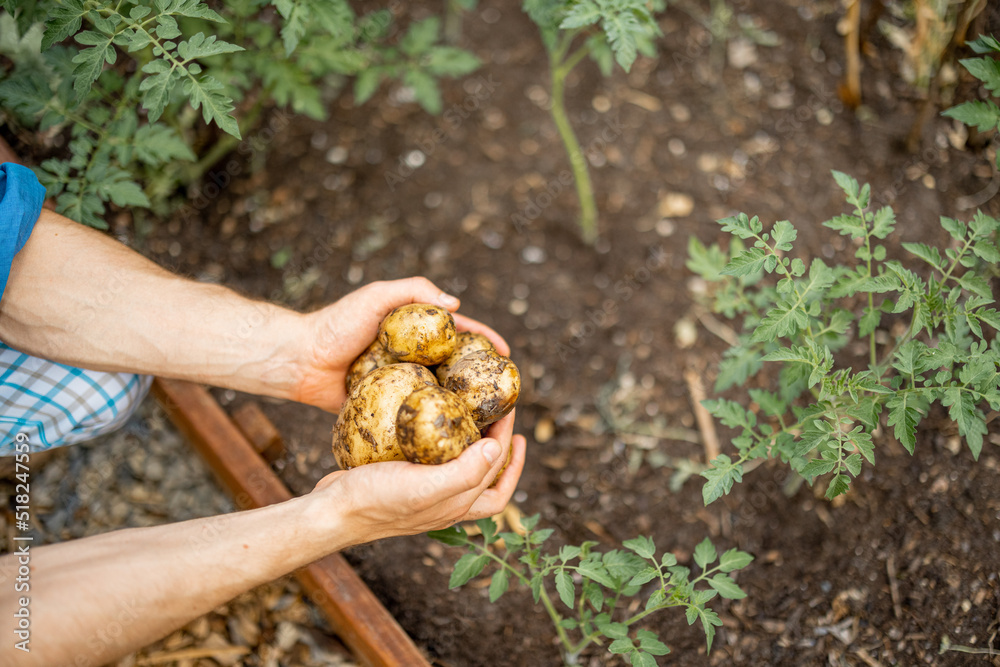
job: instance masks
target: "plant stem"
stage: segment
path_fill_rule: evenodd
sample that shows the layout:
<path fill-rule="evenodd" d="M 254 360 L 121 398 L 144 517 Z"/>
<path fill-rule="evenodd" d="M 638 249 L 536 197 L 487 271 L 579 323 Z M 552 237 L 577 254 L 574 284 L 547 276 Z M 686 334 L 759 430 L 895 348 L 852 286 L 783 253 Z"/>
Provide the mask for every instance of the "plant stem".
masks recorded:
<path fill-rule="evenodd" d="M 583 239 L 588 244 L 592 245 L 597 240 L 597 212 L 596 203 L 588 168 L 582 149 L 566 114 L 564 97 L 565 79 L 572 69 L 588 51 L 585 45 L 563 62 L 562 57 L 566 50 L 562 48 L 550 54 L 550 71 L 552 83 L 552 100 L 551 113 L 570 160 L 571 169 L 574 176 L 580 209 L 579 222 Z"/>

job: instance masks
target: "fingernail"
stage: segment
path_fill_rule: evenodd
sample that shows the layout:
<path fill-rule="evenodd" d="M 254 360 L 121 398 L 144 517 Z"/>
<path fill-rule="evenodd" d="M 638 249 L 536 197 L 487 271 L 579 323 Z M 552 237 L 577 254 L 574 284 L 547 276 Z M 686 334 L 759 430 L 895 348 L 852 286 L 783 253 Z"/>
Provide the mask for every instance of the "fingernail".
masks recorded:
<path fill-rule="evenodd" d="M 446 293 L 442 292 L 439 296 L 438 300 L 440 304 L 444 307 L 449 308 L 453 308 L 458 306 L 459 300 L 455 297 Z"/>
<path fill-rule="evenodd" d="M 500 455 L 502 450 L 500 445 L 497 441 L 491 440 L 485 443 L 482 449 L 483 454 L 490 464 L 493 464 Z"/>

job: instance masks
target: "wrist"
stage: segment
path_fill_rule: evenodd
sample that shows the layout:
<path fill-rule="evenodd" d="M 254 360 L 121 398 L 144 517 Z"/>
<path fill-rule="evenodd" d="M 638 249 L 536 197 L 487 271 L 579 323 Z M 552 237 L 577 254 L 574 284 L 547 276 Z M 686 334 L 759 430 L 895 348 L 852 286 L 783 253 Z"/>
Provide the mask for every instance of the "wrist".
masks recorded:
<path fill-rule="evenodd" d="M 236 353 L 233 359 L 233 374 L 215 379 L 213 383 L 254 394 L 286 399 L 294 399 L 300 379 L 304 371 L 302 357 L 303 344 L 301 340 L 305 326 L 305 316 L 277 305 L 247 300 L 234 322 L 227 346 Z"/>

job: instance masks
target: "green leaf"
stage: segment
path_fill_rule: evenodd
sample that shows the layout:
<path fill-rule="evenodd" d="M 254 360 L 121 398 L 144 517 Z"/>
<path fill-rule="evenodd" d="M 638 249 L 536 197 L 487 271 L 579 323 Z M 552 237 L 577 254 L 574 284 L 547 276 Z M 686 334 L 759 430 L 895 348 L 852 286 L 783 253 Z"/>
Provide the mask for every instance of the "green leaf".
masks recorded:
<path fill-rule="evenodd" d="M 404 73 L 403 83 L 413 89 L 416 100 L 429 114 L 436 115 L 442 111 L 442 103 L 440 91 L 437 83 L 433 76 L 421 70 L 409 69 Z"/>
<path fill-rule="evenodd" d="M 48 16 L 45 22 L 45 31 L 41 46 L 42 50 L 47 50 L 54 44 L 61 41 L 74 34 L 81 28 L 82 18 L 90 11 L 85 5 L 84 0 L 65 0 L 67 1 L 51 6 L 48 10 Z"/>
<path fill-rule="evenodd" d="M 466 553 L 457 561 L 449 582 L 449 589 L 453 589 L 461 586 L 480 574 L 489 560 L 489 556 L 485 554 Z"/>
<path fill-rule="evenodd" d="M 859 188 L 858 181 L 847 174 L 836 170 L 832 170 L 832 174 L 836 183 L 842 189 L 849 200 L 855 201 L 859 199 Z"/>
<path fill-rule="evenodd" d="M 743 408 L 743 406 L 736 402 L 724 399 L 710 399 L 702 401 L 702 405 L 714 416 L 720 419 L 723 425 L 735 428 L 744 427 L 751 427 L 754 423 L 752 413 Z"/>
<path fill-rule="evenodd" d="M 721 392 L 733 386 L 742 385 L 760 370 L 763 360 L 757 346 L 741 345 L 729 348 L 724 352 L 718 367 L 718 374 L 715 385 L 715 392 Z"/>
<path fill-rule="evenodd" d="M 984 417 L 977 407 L 971 392 L 960 387 L 952 387 L 945 390 L 941 401 L 944 406 L 949 408 L 949 417 L 958 424 L 960 434 L 964 436 L 973 456 L 977 461 L 983 444 L 983 437 L 988 433 Z"/>
<path fill-rule="evenodd" d="M 657 569 L 655 567 L 649 566 L 635 575 L 628 581 L 627 586 L 641 586 L 651 581 L 659 576 Z"/>
<path fill-rule="evenodd" d="M 942 259 L 937 248 L 934 248 L 922 243 L 903 243 L 902 247 L 935 268 L 942 269 Z"/>
<path fill-rule="evenodd" d="M 564 563 L 568 562 L 568 561 L 578 557 L 581 553 L 581 549 L 579 546 L 567 545 L 563 545 L 559 551 L 559 559 Z"/>
<path fill-rule="evenodd" d="M 892 208 L 887 206 L 881 208 L 874 213 L 872 217 L 872 226 L 871 235 L 879 239 L 885 239 L 893 232 L 895 225 L 895 215 Z"/>
<path fill-rule="evenodd" d="M 608 646 L 608 651 L 613 654 L 624 654 L 632 652 L 635 650 L 633 642 L 626 637 L 617 639 Z"/>
<path fill-rule="evenodd" d="M 771 232 L 771 240 L 776 250 L 788 252 L 792 250 L 792 243 L 797 237 L 797 231 L 788 220 L 776 222 L 773 226 Z"/>
<path fill-rule="evenodd" d="M 150 122 L 155 122 L 162 114 L 170 97 L 170 93 L 183 74 L 163 60 L 154 60 L 143 67 L 142 71 L 151 75 L 144 78 L 140 85 L 140 91 L 144 92 L 142 100 L 143 106 L 147 109 Z"/>
<path fill-rule="evenodd" d="M 487 518 L 480 519 L 475 522 L 482 534 L 486 545 L 492 544 L 494 542 L 498 539 L 496 532 L 497 532 L 497 526 L 492 518 L 487 517 Z"/>
<path fill-rule="evenodd" d="M 752 562 L 754 558 L 751 554 L 735 549 L 730 549 L 723 553 L 719 561 L 719 568 L 722 572 L 726 573 L 744 568 Z"/>
<path fill-rule="evenodd" d="M 740 588 L 732 578 L 725 574 L 720 573 L 707 580 L 707 583 L 724 598 L 729 599 L 741 599 L 746 597 L 746 593 Z"/>
<path fill-rule="evenodd" d="M 653 557 L 655 553 L 655 545 L 653 541 L 650 537 L 643 536 L 639 536 L 623 542 L 623 546 L 639 555 L 641 557 L 649 559 Z"/>
<path fill-rule="evenodd" d="M 990 100 L 971 100 L 943 111 L 942 115 L 956 119 L 966 125 L 975 127 L 981 132 L 987 132 L 997 128 L 1000 123 L 1000 107 Z"/>
<path fill-rule="evenodd" d="M 371 68 L 370 69 L 362 70 L 355 79 L 354 90 L 355 105 L 361 105 L 373 96 L 380 84 L 382 75 L 379 69 Z"/>
<path fill-rule="evenodd" d="M 132 180 L 120 180 L 119 181 L 107 182 L 98 184 L 96 189 L 99 195 L 105 200 L 109 199 L 116 205 L 122 207 L 135 206 L 146 207 L 150 207 L 150 202 L 140 186 Z"/>
<path fill-rule="evenodd" d="M 757 215 L 750 219 L 744 212 L 737 215 L 718 220 L 718 222 L 722 227 L 722 231 L 730 233 L 744 240 L 753 238 L 762 231 L 762 226 Z"/>
<path fill-rule="evenodd" d="M 587 560 L 581 563 L 578 567 L 578 572 L 583 576 L 611 589 L 615 589 L 618 584 L 608 573 L 604 566 L 599 562 Z"/>
<path fill-rule="evenodd" d="M 882 312 L 879 307 L 870 308 L 866 306 L 863 314 L 859 321 L 858 335 L 861 337 L 866 337 L 876 330 L 881 320 Z"/>
<path fill-rule="evenodd" d="M 560 23 L 559 28 L 565 30 L 569 30 L 584 27 L 599 22 L 603 15 L 602 8 L 593 0 L 580 0 L 579 2 L 571 6 L 562 22 Z"/>
<path fill-rule="evenodd" d="M 654 655 L 667 655 L 670 651 L 668 646 L 659 640 L 658 636 L 654 632 L 643 629 L 637 630 L 636 637 L 639 642 L 639 648 L 648 653 Z"/>
<path fill-rule="evenodd" d="M 985 261 L 994 264 L 1000 263 L 1000 252 L 994 244 L 990 241 L 984 240 L 979 240 L 972 247 L 974 254 Z"/>
<path fill-rule="evenodd" d="M 850 479 L 847 475 L 839 474 L 833 477 L 825 494 L 825 497 L 830 500 L 849 491 Z"/>
<path fill-rule="evenodd" d="M 908 451 L 912 456 L 915 446 L 915 431 L 922 417 L 922 413 L 918 409 L 919 401 L 915 400 L 913 394 L 900 392 L 888 399 L 886 406 L 889 411 L 888 426 L 895 426 L 894 433 L 895 437 Z"/>
<path fill-rule="evenodd" d="M 400 43 L 400 49 L 409 56 L 416 56 L 426 53 L 437 40 L 440 32 L 440 19 L 436 17 L 431 17 L 420 21 L 414 22 Z"/>
<path fill-rule="evenodd" d="M 506 569 L 502 567 L 493 574 L 489 588 L 489 600 L 491 603 L 495 602 L 507 591 L 509 584 L 509 576 Z"/>
<path fill-rule="evenodd" d="M 721 272 L 724 275 L 731 275 L 737 277 L 742 277 L 752 275 L 759 272 L 764 269 L 768 255 L 765 249 L 756 247 L 752 247 L 739 254 L 730 261 Z"/>
<path fill-rule="evenodd" d="M 798 304 L 785 300 L 781 300 L 770 310 L 753 331 L 751 338 L 752 342 L 760 342 L 773 341 L 780 337 L 791 337 L 808 325 L 808 317 Z"/>
<path fill-rule="evenodd" d="M 180 42 L 177 47 L 177 53 L 185 63 L 196 58 L 204 58 L 220 54 L 244 51 L 243 47 L 219 40 L 214 35 L 206 37 L 204 33 L 199 32 L 187 40 Z"/>
<path fill-rule="evenodd" d="M 628 634 L 628 626 L 622 623 L 612 622 L 607 619 L 605 614 L 601 614 L 606 618 L 595 618 L 595 624 L 602 633 L 609 638 L 614 639 L 619 639 L 626 638 Z"/>
<path fill-rule="evenodd" d="M 566 570 L 561 569 L 555 573 L 555 587 L 561 600 L 566 606 L 572 610 L 575 604 L 575 586 L 573 582 L 572 577 Z"/>
<path fill-rule="evenodd" d="M 865 238 L 866 234 L 866 227 L 862 219 L 854 215 L 839 215 L 821 224 L 838 232 L 842 235 L 849 236 L 853 238 Z"/>
<path fill-rule="evenodd" d="M 632 667 L 657 667 L 656 659 L 648 653 L 637 650 L 631 654 L 630 659 Z"/>
<path fill-rule="evenodd" d="M 173 128 L 161 123 L 153 123 L 139 127 L 132 138 L 137 159 L 150 166 L 156 167 L 179 160 L 194 161 L 196 157 L 192 150 L 181 138 Z"/>
<path fill-rule="evenodd" d="M 997 310 L 981 308 L 975 312 L 975 316 L 980 320 L 992 327 L 995 331 L 1000 332 L 1000 314 Z"/>
<path fill-rule="evenodd" d="M 985 88 L 995 94 L 1000 93 L 1000 61 L 990 58 L 967 58 L 959 61 L 971 74 L 984 83 Z"/>
<path fill-rule="evenodd" d="M 707 480 L 702 489 L 704 505 L 707 505 L 730 492 L 734 482 L 742 482 L 742 475 L 743 469 L 741 464 L 734 464 L 728 455 L 722 454 L 712 461 L 712 467 L 700 473 Z"/>
<path fill-rule="evenodd" d="M 482 63 L 478 57 L 466 50 L 454 47 L 440 46 L 432 49 L 424 65 L 428 73 L 435 76 L 459 77 L 471 73 L 480 67 Z"/>
<path fill-rule="evenodd" d="M 428 537 L 450 546 L 462 546 L 469 543 L 468 535 L 464 529 L 457 525 L 452 527 L 440 530 L 427 532 Z"/>
<path fill-rule="evenodd" d="M 221 92 L 223 88 L 222 84 L 212 77 L 207 75 L 198 79 L 191 77 L 185 81 L 184 91 L 189 97 L 192 107 L 197 110 L 201 107 L 203 119 L 207 123 L 214 121 L 224 131 L 238 139 L 242 139 L 237 120 L 230 114 L 234 110 L 232 99 Z"/>
<path fill-rule="evenodd" d="M 77 65 L 73 72 L 74 80 L 74 87 L 78 103 L 90 92 L 93 82 L 100 76 L 105 63 L 114 64 L 117 58 L 117 53 L 112 43 L 113 37 L 89 30 L 77 34 L 75 39 L 78 43 L 91 46 L 91 48 L 81 49 L 71 61 Z"/>
<path fill-rule="evenodd" d="M 715 627 L 722 626 L 722 621 L 714 611 L 694 605 L 691 605 L 686 608 L 686 615 L 689 625 L 700 619 L 702 623 L 706 636 L 707 646 L 707 651 L 710 652 L 712 643 L 715 635 Z"/>
<path fill-rule="evenodd" d="M 704 570 L 712 562 L 717 558 L 717 553 L 715 547 L 707 536 L 702 542 L 697 545 L 694 552 L 694 559 L 696 564 Z"/>

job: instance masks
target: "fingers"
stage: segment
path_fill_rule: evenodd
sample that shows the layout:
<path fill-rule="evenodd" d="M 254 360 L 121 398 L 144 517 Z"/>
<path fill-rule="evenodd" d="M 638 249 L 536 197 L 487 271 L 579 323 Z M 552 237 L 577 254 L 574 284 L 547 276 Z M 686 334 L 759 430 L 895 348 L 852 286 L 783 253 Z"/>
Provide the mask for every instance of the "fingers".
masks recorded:
<path fill-rule="evenodd" d="M 458 331 L 467 331 L 484 335 L 493 343 L 499 353 L 505 356 L 509 356 L 510 352 L 509 346 L 502 336 L 491 328 L 475 320 L 459 314 L 453 315 Z"/>
<path fill-rule="evenodd" d="M 458 310 L 460 303 L 457 298 L 444 292 L 429 280 L 420 276 L 391 281 L 380 281 L 372 283 L 358 291 L 370 291 L 377 296 L 379 306 L 386 314 L 397 307 L 413 303 L 430 303 L 445 308 L 450 311 Z"/>
<path fill-rule="evenodd" d="M 475 520 L 495 515 L 503 511 L 509 502 L 517 486 L 524 464 L 526 456 L 526 439 L 521 434 L 513 437 L 511 443 L 512 455 L 510 463 L 495 487 L 486 489 L 473 503 L 463 520 Z"/>

